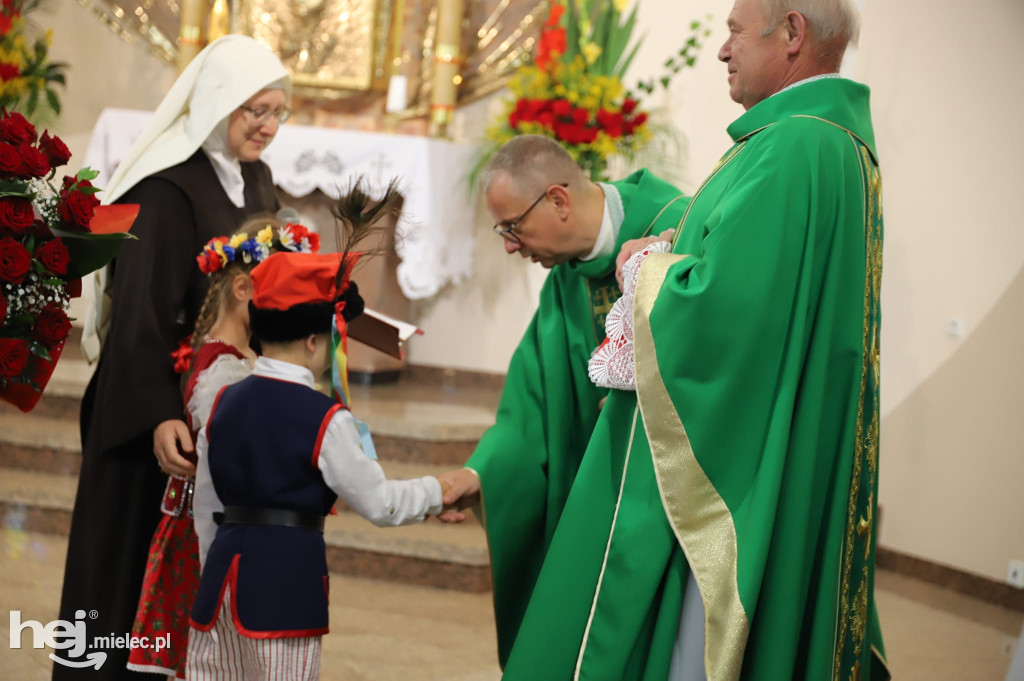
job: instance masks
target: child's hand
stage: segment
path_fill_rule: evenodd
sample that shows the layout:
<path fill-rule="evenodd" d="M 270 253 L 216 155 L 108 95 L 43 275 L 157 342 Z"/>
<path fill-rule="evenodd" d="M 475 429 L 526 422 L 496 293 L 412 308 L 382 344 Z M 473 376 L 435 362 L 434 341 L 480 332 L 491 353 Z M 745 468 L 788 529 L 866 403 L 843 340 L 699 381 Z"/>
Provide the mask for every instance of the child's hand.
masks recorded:
<path fill-rule="evenodd" d="M 438 517 L 442 522 L 451 523 L 457 523 L 466 520 L 466 515 L 462 511 L 479 502 L 480 484 L 479 478 L 475 472 L 470 469 L 464 468 L 443 473 L 437 477 L 441 485 L 444 508 L 442 512 Z"/>
<path fill-rule="evenodd" d="M 168 420 L 161 423 L 155 428 L 153 436 L 154 444 L 154 453 L 162 470 L 166 473 L 186 477 L 194 476 L 196 472 L 194 465 L 179 453 L 179 442 L 181 451 L 188 452 L 194 451 L 194 445 L 187 425 L 182 420 Z"/>

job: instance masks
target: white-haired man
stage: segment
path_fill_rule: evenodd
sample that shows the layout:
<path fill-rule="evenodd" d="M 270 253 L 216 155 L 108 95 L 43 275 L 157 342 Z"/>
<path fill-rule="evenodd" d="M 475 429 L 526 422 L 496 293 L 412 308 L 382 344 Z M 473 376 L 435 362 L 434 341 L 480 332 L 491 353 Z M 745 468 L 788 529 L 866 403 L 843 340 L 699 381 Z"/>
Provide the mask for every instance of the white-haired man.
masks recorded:
<path fill-rule="evenodd" d="M 671 244 L 648 238 L 623 245 L 623 293 L 616 316 L 631 327 L 607 381 L 612 385 L 556 528 L 504 671 L 505 681 L 544 679 L 770 681 L 869 680 L 888 679 L 873 598 L 878 462 L 878 317 L 882 230 L 880 186 L 866 87 L 837 76 L 843 51 L 856 32 L 856 16 L 846 0 L 737 0 L 728 21 L 730 33 L 718 56 L 727 65 L 730 95 L 747 110 L 727 128 L 735 143 L 691 200 Z"/>

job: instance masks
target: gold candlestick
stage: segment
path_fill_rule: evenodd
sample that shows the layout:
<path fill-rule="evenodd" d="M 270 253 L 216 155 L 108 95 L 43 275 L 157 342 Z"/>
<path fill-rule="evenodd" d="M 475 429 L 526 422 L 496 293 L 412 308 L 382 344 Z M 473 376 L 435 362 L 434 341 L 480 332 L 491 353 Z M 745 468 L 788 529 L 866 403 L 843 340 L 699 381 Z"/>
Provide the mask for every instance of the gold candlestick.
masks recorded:
<path fill-rule="evenodd" d="M 179 47 L 177 65 L 179 74 L 204 47 L 203 34 L 203 26 L 207 12 L 207 3 L 203 0 L 182 0 L 180 7 L 180 26 L 178 42 Z"/>
<path fill-rule="evenodd" d="M 461 30 L 464 8 L 464 0 L 440 0 L 438 7 L 437 42 L 432 89 L 431 120 L 431 135 L 438 137 L 450 137 L 449 130 L 456 104 L 461 60 L 460 50 L 461 38 Z"/>

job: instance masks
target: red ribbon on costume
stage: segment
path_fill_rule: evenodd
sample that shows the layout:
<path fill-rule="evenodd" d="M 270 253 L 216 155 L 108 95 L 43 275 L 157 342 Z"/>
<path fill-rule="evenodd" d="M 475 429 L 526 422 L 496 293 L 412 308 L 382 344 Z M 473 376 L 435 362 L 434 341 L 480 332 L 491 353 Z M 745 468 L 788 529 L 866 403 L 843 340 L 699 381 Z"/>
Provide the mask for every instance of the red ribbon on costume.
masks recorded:
<path fill-rule="evenodd" d="M 170 354 L 171 358 L 175 360 L 174 367 L 174 373 L 183 374 L 189 371 L 194 354 L 194 351 L 191 344 L 192 338 L 191 334 L 179 342 L 179 348 Z"/>

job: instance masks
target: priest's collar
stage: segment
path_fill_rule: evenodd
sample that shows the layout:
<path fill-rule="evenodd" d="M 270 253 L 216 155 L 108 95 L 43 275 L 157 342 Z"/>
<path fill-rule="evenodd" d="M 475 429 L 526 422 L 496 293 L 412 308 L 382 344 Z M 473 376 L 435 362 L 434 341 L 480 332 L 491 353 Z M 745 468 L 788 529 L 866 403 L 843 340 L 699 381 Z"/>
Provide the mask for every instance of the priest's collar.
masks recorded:
<path fill-rule="evenodd" d="M 728 128 L 729 135 L 736 143 L 785 118 L 800 115 L 820 118 L 847 130 L 863 141 L 874 156 L 875 142 L 870 117 L 870 91 L 867 86 L 842 77 L 816 78 L 795 84 L 758 103 L 733 122 Z"/>
<path fill-rule="evenodd" d="M 580 258 L 580 262 L 588 262 L 608 254 L 614 250 L 625 215 L 621 194 L 615 186 L 608 183 L 598 182 L 604 193 L 604 207 L 601 226 L 594 247 L 590 253 Z"/>

